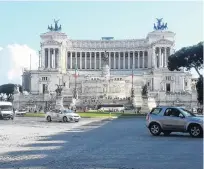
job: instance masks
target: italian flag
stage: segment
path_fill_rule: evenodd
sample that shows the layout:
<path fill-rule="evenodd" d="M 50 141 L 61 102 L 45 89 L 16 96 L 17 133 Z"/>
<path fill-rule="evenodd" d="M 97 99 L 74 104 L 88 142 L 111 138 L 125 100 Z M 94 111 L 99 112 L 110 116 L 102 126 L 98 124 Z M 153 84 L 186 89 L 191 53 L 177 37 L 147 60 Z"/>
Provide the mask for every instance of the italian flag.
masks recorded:
<path fill-rule="evenodd" d="M 77 65 L 75 65 L 75 72 L 74 76 L 76 79 L 79 75 Z"/>

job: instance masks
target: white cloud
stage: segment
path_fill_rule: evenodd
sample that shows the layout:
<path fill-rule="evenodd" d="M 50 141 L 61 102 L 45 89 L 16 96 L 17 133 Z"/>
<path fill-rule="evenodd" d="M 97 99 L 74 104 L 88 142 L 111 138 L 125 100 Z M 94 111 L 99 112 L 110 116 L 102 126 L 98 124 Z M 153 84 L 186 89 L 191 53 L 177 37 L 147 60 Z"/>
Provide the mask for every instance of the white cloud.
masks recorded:
<path fill-rule="evenodd" d="M 37 69 L 38 65 L 38 57 L 37 52 L 26 45 L 14 44 L 10 44 L 12 45 L 9 45 L 4 48 L 0 47 L 0 77 L 2 77 L 0 80 L 0 84 L 5 83 L 9 83 L 7 82 L 14 83 L 20 83 L 21 85 L 21 80 L 22 70 L 25 68 L 29 69 L 30 65 L 30 55 L 31 57 L 31 68 L 33 69 Z"/>

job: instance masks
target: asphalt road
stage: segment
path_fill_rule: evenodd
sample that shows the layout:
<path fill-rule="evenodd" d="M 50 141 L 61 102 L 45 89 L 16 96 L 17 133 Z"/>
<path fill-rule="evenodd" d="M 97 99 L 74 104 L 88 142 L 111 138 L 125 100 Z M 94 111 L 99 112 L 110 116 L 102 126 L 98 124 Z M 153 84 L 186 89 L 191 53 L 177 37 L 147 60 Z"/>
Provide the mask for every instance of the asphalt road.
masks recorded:
<path fill-rule="evenodd" d="M 65 169 L 136 169 L 203 169 L 203 158 L 202 154 L 203 150 L 203 139 L 199 138 L 192 138 L 187 134 L 171 134 L 171 136 L 161 136 L 155 137 L 150 135 L 149 131 L 145 127 L 144 118 L 124 118 L 122 119 L 116 119 L 109 121 L 95 122 L 53 135 L 42 138 L 34 144 L 28 144 L 24 147 L 29 147 L 33 150 L 25 151 L 14 151 L 2 155 L 8 155 L 12 158 L 16 158 L 16 160 L 12 162 L 0 162 L 0 168 L 35 168 L 58 169 L 56 168 Z M 40 147 L 48 148 L 44 150 L 39 150 Z M 59 123 L 60 126 L 65 124 Z M 57 147 L 55 149 L 50 147 Z"/>
<path fill-rule="evenodd" d="M 72 122 L 65 123 L 61 122 L 54 121 L 52 122 L 47 122 L 45 118 L 43 117 L 18 117 L 20 116 L 16 117 L 15 118 L 14 120 L 10 120 L 9 118 L 9 120 L 5 119 L 4 120 L 0 120 L 0 126 L 5 125 L 18 125 L 31 127 L 31 126 L 35 127 L 33 126 L 40 127 L 38 126 L 45 127 L 56 127 L 58 128 L 66 126 L 72 126 L 77 124 L 78 126 L 78 123 Z M 87 122 L 91 122 L 94 120 L 90 118 L 81 118 L 80 123 L 80 124 L 84 124 L 84 123 L 86 124 Z"/>

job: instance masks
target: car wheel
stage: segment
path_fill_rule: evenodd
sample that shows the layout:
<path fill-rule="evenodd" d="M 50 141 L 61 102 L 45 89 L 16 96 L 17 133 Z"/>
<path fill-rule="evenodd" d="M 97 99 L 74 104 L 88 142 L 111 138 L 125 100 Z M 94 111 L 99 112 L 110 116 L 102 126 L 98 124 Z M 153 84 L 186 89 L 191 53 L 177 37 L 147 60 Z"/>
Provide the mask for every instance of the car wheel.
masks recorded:
<path fill-rule="evenodd" d="M 11 117 L 11 120 L 14 120 L 14 117 Z"/>
<path fill-rule="evenodd" d="M 49 122 L 53 121 L 51 119 L 51 116 L 47 116 L 47 121 Z"/>
<path fill-rule="evenodd" d="M 66 116 L 63 117 L 63 122 L 67 122 L 68 120 Z"/>
<path fill-rule="evenodd" d="M 171 131 L 163 131 L 164 135 L 165 136 L 169 136 L 171 133 Z"/>
<path fill-rule="evenodd" d="M 161 128 L 159 124 L 157 123 L 152 123 L 149 128 L 150 131 L 152 135 L 156 136 L 160 135 L 161 132 Z"/>
<path fill-rule="evenodd" d="M 189 128 L 189 134 L 193 137 L 201 137 L 203 134 L 202 128 L 198 125 L 194 124 L 196 125 L 190 125 Z"/>

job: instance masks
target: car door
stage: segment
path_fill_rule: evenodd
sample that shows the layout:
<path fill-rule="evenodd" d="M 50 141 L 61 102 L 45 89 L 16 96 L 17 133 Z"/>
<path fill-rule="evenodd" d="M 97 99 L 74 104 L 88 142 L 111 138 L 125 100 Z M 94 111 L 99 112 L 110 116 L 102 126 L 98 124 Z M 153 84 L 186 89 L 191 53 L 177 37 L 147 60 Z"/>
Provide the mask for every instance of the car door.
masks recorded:
<path fill-rule="evenodd" d="M 59 110 L 56 112 L 56 120 L 59 121 L 61 120 L 61 116 L 62 112 L 63 111 Z"/>
<path fill-rule="evenodd" d="M 185 116 L 176 108 L 170 108 L 166 109 L 166 110 L 164 114 L 163 126 L 165 130 L 180 131 L 184 131 L 185 129 L 185 125 L 186 121 L 185 120 Z"/>
<path fill-rule="evenodd" d="M 63 120 L 63 117 L 66 116 L 66 110 L 62 110 L 61 112 L 60 110 L 60 115 L 59 116 L 60 120 Z"/>
<path fill-rule="evenodd" d="M 52 113 L 52 119 L 54 120 L 58 120 L 58 113 L 59 111 L 58 110 L 54 110 Z"/>

